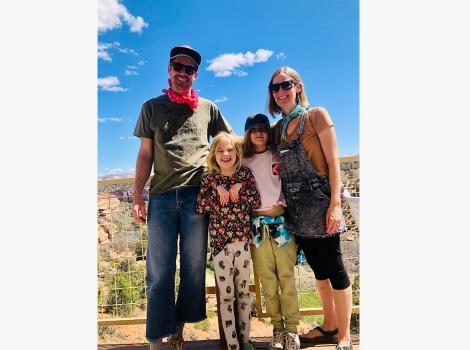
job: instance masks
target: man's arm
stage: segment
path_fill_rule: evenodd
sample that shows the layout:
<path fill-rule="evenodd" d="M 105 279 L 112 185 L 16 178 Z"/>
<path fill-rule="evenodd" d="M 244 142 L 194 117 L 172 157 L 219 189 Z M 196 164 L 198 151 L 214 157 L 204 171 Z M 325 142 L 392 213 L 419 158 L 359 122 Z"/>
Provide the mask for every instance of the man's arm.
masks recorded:
<path fill-rule="evenodd" d="M 132 212 L 135 220 L 139 223 L 146 223 L 146 213 L 145 202 L 142 197 L 142 194 L 145 184 L 149 178 L 153 163 L 153 140 L 145 137 L 141 137 L 141 144 L 136 164 L 136 170 L 134 187 L 133 198 L 133 203 L 134 203 Z"/>

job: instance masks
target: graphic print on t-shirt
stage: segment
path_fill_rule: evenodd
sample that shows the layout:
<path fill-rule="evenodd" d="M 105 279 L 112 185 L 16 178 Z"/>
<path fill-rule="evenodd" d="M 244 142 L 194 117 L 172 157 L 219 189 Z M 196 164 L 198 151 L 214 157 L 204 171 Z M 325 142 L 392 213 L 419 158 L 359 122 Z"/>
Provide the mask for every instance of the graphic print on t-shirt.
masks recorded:
<path fill-rule="evenodd" d="M 272 171 L 272 175 L 277 176 L 279 176 L 279 163 L 272 163 L 271 166 Z"/>

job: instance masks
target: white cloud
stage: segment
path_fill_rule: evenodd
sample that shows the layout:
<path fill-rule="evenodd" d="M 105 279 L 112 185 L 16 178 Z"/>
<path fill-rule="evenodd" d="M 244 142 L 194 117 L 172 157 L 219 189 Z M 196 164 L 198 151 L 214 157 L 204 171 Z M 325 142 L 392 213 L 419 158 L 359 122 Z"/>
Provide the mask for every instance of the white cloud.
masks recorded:
<path fill-rule="evenodd" d="M 124 54 L 139 55 L 134 49 L 126 48 L 122 48 L 120 47 L 120 43 L 115 41 L 115 42 L 111 43 L 107 43 L 99 42 L 98 45 L 98 58 L 100 58 L 106 61 L 112 61 L 112 59 L 110 51 L 115 50 Z"/>
<path fill-rule="evenodd" d="M 104 60 L 105 61 L 112 61 L 112 59 L 107 51 L 102 50 L 101 52 L 98 48 L 98 58 L 100 58 Z"/>
<path fill-rule="evenodd" d="M 121 122 L 124 120 L 121 118 L 114 117 L 100 118 L 98 116 L 98 122 L 102 123 L 111 122 Z"/>
<path fill-rule="evenodd" d="M 104 50 L 108 49 L 112 47 L 116 47 L 121 45 L 120 44 L 119 42 L 108 43 L 98 42 L 98 50 Z"/>
<path fill-rule="evenodd" d="M 118 139 L 123 140 L 126 138 L 122 136 Z"/>
<path fill-rule="evenodd" d="M 126 7 L 118 0 L 98 0 L 98 29 L 99 33 L 104 33 L 109 30 L 113 30 L 122 26 L 123 20 L 128 25 L 131 32 L 136 32 L 141 33 L 143 29 L 147 27 L 148 25 L 141 16 L 136 17 L 129 13 Z"/>
<path fill-rule="evenodd" d="M 134 139 L 137 138 L 133 135 L 129 136 L 126 137 L 124 136 L 119 137 L 120 140 L 130 139 Z"/>
<path fill-rule="evenodd" d="M 113 92 L 124 92 L 129 90 L 127 88 L 117 87 L 110 87 L 108 88 L 103 88 L 102 90 Z"/>
<path fill-rule="evenodd" d="M 115 76 L 110 76 L 102 78 L 98 78 L 98 87 L 102 90 L 104 91 L 119 92 L 127 91 L 129 89 L 123 88 L 122 87 L 121 88 L 119 79 Z"/>
<path fill-rule="evenodd" d="M 244 71 L 240 70 L 239 67 L 248 66 L 252 66 L 256 63 L 266 62 L 273 54 L 274 52 L 269 50 L 263 49 L 259 49 L 254 53 L 248 51 L 245 53 L 234 53 L 224 54 L 220 55 L 213 59 L 208 61 L 210 64 L 207 70 L 214 72 L 216 77 L 225 77 L 229 76 L 233 74 L 240 77 L 245 76 L 249 74 Z"/>
<path fill-rule="evenodd" d="M 142 60 L 137 63 L 142 66 L 143 65 L 145 64 L 145 61 Z"/>
<path fill-rule="evenodd" d="M 98 86 L 103 87 L 119 85 L 120 83 L 119 79 L 115 76 L 107 76 L 109 77 L 99 78 L 98 79 Z"/>
<path fill-rule="evenodd" d="M 285 53 L 283 52 L 279 52 L 281 53 L 276 54 L 276 58 L 281 59 L 285 59 L 286 57 Z"/>
<path fill-rule="evenodd" d="M 139 16 L 137 17 L 131 16 L 133 15 L 128 14 L 127 16 L 124 16 L 125 21 L 130 25 L 130 31 L 132 32 L 136 32 L 141 33 L 142 29 L 148 26 L 148 23 L 145 22 L 143 18 Z"/>
<path fill-rule="evenodd" d="M 133 75 L 139 75 L 139 73 L 133 70 L 126 70 L 125 73 L 126 76 Z"/>
<path fill-rule="evenodd" d="M 120 44 L 118 42 L 110 43 L 103 43 L 99 42 L 98 45 L 98 58 L 100 58 L 104 60 L 105 61 L 112 61 L 112 59 L 108 51 L 107 50 Z"/>
<path fill-rule="evenodd" d="M 139 55 L 138 54 L 135 50 L 126 48 L 118 48 L 118 51 L 122 53 L 135 55 Z"/>
<path fill-rule="evenodd" d="M 222 97 L 218 99 L 215 99 L 214 101 L 215 103 L 219 103 L 227 101 L 229 99 L 225 96 Z"/>
<path fill-rule="evenodd" d="M 135 70 L 139 68 L 140 67 L 134 66 L 128 66 L 128 70 L 129 69 Z"/>

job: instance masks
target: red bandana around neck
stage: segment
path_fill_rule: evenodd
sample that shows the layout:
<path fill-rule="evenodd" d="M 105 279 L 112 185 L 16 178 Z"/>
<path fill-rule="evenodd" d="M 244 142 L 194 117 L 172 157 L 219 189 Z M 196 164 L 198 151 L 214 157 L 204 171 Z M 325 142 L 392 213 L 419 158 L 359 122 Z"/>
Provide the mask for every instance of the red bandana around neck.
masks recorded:
<path fill-rule="evenodd" d="M 171 81 L 172 80 L 168 79 L 168 84 L 169 82 L 170 88 L 168 89 L 162 89 L 162 92 L 168 95 L 169 98 L 172 102 L 180 104 L 188 104 L 189 108 L 193 110 L 197 108 L 198 103 L 198 99 L 199 97 L 196 92 L 192 87 L 190 91 L 190 96 L 182 96 L 177 94 L 172 90 L 171 85 L 172 87 Z"/>

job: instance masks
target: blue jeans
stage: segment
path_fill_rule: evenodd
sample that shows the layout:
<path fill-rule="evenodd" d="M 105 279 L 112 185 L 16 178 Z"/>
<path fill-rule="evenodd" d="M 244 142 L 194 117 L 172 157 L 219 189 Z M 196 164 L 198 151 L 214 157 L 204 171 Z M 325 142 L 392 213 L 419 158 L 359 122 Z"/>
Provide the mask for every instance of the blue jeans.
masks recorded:
<path fill-rule="evenodd" d="M 171 190 L 164 193 L 150 196 L 148 208 L 148 239 L 147 262 L 147 312 L 146 335 L 147 340 L 152 341 L 176 333 L 176 324 L 184 322 L 197 322 L 206 318 L 205 290 L 205 268 L 207 252 L 208 227 L 206 215 L 197 214 L 195 208 L 199 187 L 186 188 Z M 175 279 L 178 233 L 179 235 L 180 269 L 180 281 L 177 299 L 175 304 Z"/>

